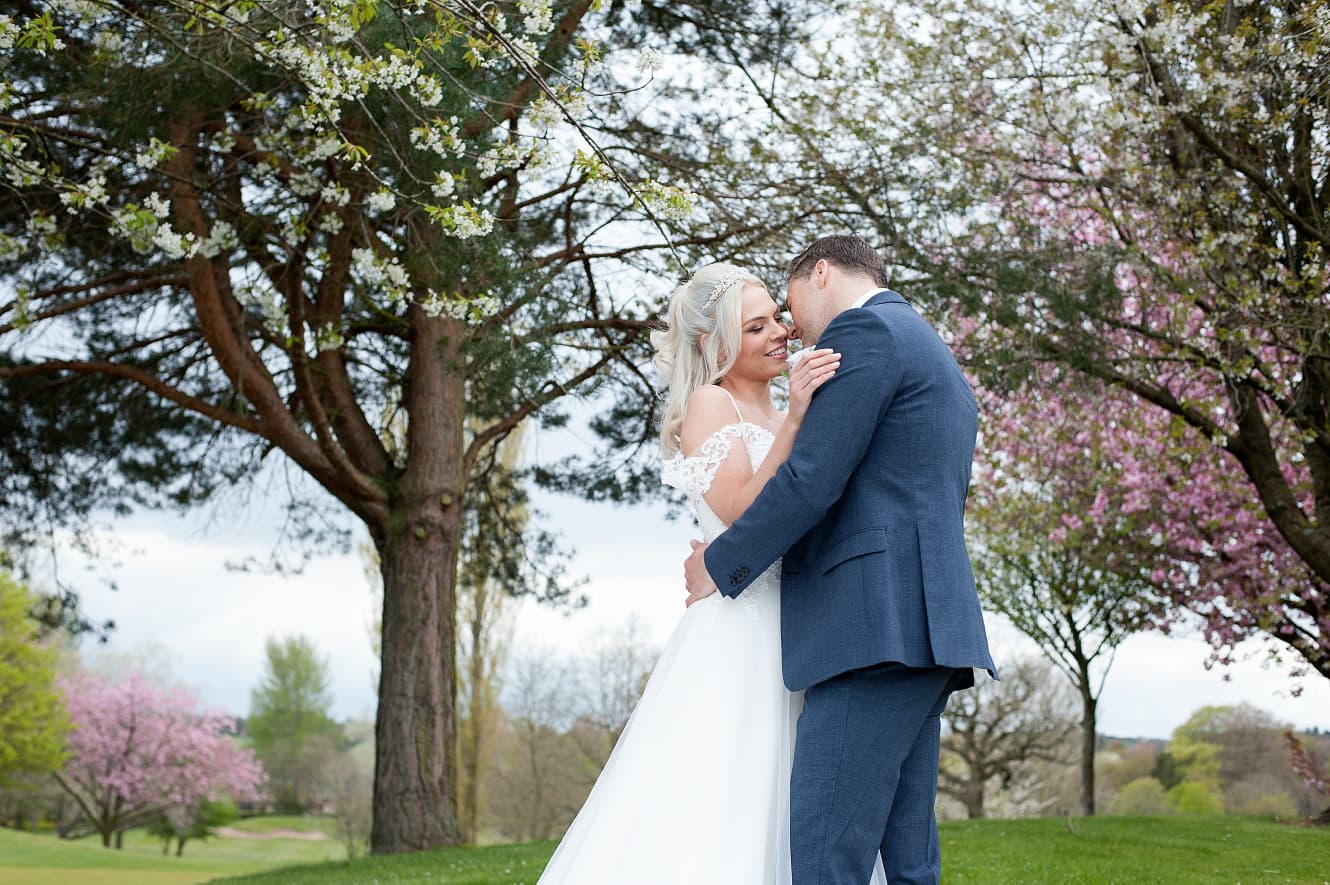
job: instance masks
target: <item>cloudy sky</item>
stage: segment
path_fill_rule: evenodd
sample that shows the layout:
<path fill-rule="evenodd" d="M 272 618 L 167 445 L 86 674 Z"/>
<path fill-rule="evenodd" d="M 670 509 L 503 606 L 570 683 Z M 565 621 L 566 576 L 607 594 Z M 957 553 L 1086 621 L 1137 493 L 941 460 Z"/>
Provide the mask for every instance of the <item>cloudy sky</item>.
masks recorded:
<path fill-rule="evenodd" d="M 311 637 L 329 661 L 336 717 L 371 717 L 374 709 L 373 660 L 370 643 L 371 591 L 356 553 L 312 559 L 302 575 L 286 577 L 229 571 L 225 564 L 270 553 L 277 521 L 261 495 L 249 506 L 220 516 L 199 514 L 183 518 L 155 514 L 132 517 L 111 527 L 119 545 L 118 590 L 110 591 L 71 554 L 60 559 L 64 576 L 82 588 L 88 614 L 117 622 L 109 649 L 167 662 L 177 680 L 194 687 L 206 704 L 241 716 L 248 710 L 250 692 L 262 676 L 264 640 L 267 636 L 299 633 Z M 571 656 L 599 632 L 619 629 L 634 617 L 654 644 L 663 645 L 683 611 L 682 562 L 694 530 L 687 520 L 669 521 L 660 505 L 620 506 L 594 505 L 563 496 L 543 496 L 538 504 L 576 553 L 571 572 L 586 577 L 589 606 L 571 613 L 559 613 L 525 603 L 516 614 L 516 649 L 544 648 Z M 1230 668 L 1205 669 L 1206 646 L 1199 638 L 1144 635 L 1130 639 L 1119 649 L 1101 701 L 1100 730 L 1115 736 L 1165 737 L 1200 705 L 1250 702 L 1297 726 L 1330 729 L 1330 683 L 1315 677 L 1304 680 L 1301 696 L 1294 696 L 1286 670 L 1264 666 L 1261 644 L 1254 642 L 1246 650 L 1250 659 Z M 1002 621 L 990 617 L 990 635 L 997 661 L 1034 650 L 1032 645 Z M 537 436 L 534 457 L 551 458 L 565 451 L 568 441 Z"/>

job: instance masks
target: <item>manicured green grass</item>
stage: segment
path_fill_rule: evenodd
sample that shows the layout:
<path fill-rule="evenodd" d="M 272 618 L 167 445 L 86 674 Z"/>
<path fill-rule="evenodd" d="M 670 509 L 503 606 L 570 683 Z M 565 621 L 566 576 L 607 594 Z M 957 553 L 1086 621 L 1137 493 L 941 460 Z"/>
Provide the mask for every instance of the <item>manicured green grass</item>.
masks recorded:
<path fill-rule="evenodd" d="M 1067 821 L 1063 819 L 955 822 L 942 825 L 944 883 L 1095 885 L 1209 885 L 1213 883 L 1330 885 L 1330 829 L 1286 825 L 1259 819 L 1223 817 L 1101 818 Z M 184 885 L 208 881 L 238 885 L 524 885 L 535 882 L 554 847 L 554 842 L 456 849 L 344 861 L 341 846 L 333 840 L 221 838 L 187 845 L 184 858 L 162 857 L 159 843 L 140 833 L 129 833 L 124 851 L 105 850 L 93 840 L 66 841 L 0 829 L 0 884 L 15 885 Z M 256 818 L 237 823 L 237 828 L 265 835 L 280 831 L 324 832 L 331 822 L 316 818 Z"/>
<path fill-rule="evenodd" d="M 510 885 L 535 882 L 554 849 L 555 842 L 538 842 L 516 845 L 460 848 L 393 856 L 377 856 L 342 862 L 280 869 L 256 875 L 224 880 L 212 884 L 257 885 L 341 885 L 345 883 L 373 883 L 377 885 L 404 885 L 408 883 L 428 883 L 432 885 Z"/>
<path fill-rule="evenodd" d="M 1293 826 L 1260 819 L 1219 817 L 1103 818 L 1075 820 L 1070 827 L 1065 819 L 953 822 L 942 825 L 944 882 L 1007 885 L 1022 883 L 1120 885 L 1178 885 L 1226 883 L 1304 883 L 1318 885 L 1330 884 L 1330 829 Z M 527 885 L 536 881 L 555 844 L 547 843 L 455 849 L 284 869 L 225 881 L 234 885 L 349 885 L 356 882 L 384 885 Z"/>
<path fill-rule="evenodd" d="M 160 841 L 139 830 L 126 832 L 123 850 L 104 849 L 96 837 L 65 841 L 48 834 L 33 834 L 0 829 L 0 882 L 4 885 L 161 885 L 191 885 L 223 877 L 294 865 L 344 859 L 345 851 L 336 839 L 268 838 L 215 837 L 205 841 L 192 840 L 185 845 L 184 857 L 163 856 Z M 251 818 L 232 825 L 237 829 L 265 835 L 277 830 L 292 830 L 306 833 L 324 831 L 331 823 L 321 818 Z"/>
<path fill-rule="evenodd" d="M 1227 817 L 1177 817 L 1143 818 L 1100 817 L 1074 820 L 1069 827 L 1067 819 L 954 822 L 941 827 L 945 883 L 982 883 L 986 885 L 1015 885 L 1019 883 L 1046 883 L 1110 885 L 1243 883 L 1309 883 L 1315 885 L 1330 883 L 1330 829 L 1288 825 L 1260 819 Z"/>

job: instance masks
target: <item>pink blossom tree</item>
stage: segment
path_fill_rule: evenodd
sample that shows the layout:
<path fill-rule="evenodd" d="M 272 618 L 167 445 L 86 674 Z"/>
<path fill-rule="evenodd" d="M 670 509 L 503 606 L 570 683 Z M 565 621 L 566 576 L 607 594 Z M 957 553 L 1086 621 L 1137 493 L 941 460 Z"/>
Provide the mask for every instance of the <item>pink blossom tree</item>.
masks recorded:
<path fill-rule="evenodd" d="M 101 836 L 103 845 L 110 847 L 114 835 L 163 815 L 184 830 L 193 820 L 204 802 L 226 794 L 239 801 L 258 799 L 264 775 L 251 750 L 239 747 L 227 733 L 234 730 L 235 720 L 215 711 L 198 712 L 198 702 L 187 689 L 159 687 L 136 672 L 116 684 L 93 673 L 81 673 L 63 680 L 62 689 L 72 724 L 69 762 L 55 778 L 77 803 L 91 828 Z"/>
<path fill-rule="evenodd" d="M 1149 514 L 1134 491 L 1120 482 L 1113 439 L 1102 432 L 1114 419 L 1089 412 L 1091 390 L 1062 390 L 1048 384 L 1024 388 L 1017 397 L 1001 396 L 991 389 L 979 388 L 983 425 L 970 503 L 972 546 L 978 587 L 986 606 L 1006 616 L 1016 628 L 1030 637 L 1076 689 L 1081 710 L 1080 811 L 1086 816 L 1095 814 L 1095 759 L 1098 703 L 1118 646 L 1131 635 L 1154 626 L 1165 603 L 1151 581 L 1149 564 L 1159 555 L 1149 542 Z"/>
<path fill-rule="evenodd" d="M 1186 613 L 1198 615 L 1213 652 L 1212 663 L 1231 663 L 1235 645 L 1255 635 L 1272 639 L 1271 653 L 1293 652 L 1295 677 L 1311 669 L 1330 678 L 1330 589 L 1285 540 L 1252 492 L 1239 464 L 1182 420 L 1149 406 L 1122 389 L 1073 374 L 1050 364 L 1040 364 L 1023 383 L 1001 392 L 984 391 L 985 428 L 976 493 L 979 510 L 989 513 L 1019 489 L 1037 514 L 1024 507 L 1019 526 L 1010 513 L 996 528 L 1020 533 L 1040 525 L 1051 545 L 1071 544 L 1084 554 L 1090 541 L 1110 572 L 1137 579 L 1155 595 L 1155 626 L 1163 630 Z M 1035 501 L 1028 500 L 1032 482 L 1045 490 Z M 1297 485 L 1296 465 L 1288 465 L 1289 481 Z"/>
<path fill-rule="evenodd" d="M 1330 248 L 1329 3 L 1146 3 L 1133 0 L 903 0 L 889 4 L 857 4 L 845 22 L 852 35 L 817 54 L 818 76 L 792 75 L 771 90 L 795 121 L 789 167 L 822 170 L 816 194 L 803 187 L 804 200 L 837 208 L 837 222 L 868 230 L 901 266 L 900 288 L 947 326 L 971 316 L 986 332 L 971 348 L 974 368 L 988 385 L 1017 397 L 1055 376 L 1050 366 L 1097 383 L 1127 423 L 1103 428 L 1123 443 L 1119 472 L 1154 508 L 1161 558 L 1149 570 L 1152 578 L 1205 618 L 1220 659 L 1240 636 L 1263 631 L 1324 677 L 1330 673 Z M 1098 403 L 1083 410 L 1090 424 L 1100 424 Z"/>

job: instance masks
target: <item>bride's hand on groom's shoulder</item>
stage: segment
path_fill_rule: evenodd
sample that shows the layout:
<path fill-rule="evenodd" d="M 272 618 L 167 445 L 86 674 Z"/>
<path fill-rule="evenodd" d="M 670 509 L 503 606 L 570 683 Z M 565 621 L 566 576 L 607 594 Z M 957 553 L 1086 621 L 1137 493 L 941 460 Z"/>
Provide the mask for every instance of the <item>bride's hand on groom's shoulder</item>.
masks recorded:
<path fill-rule="evenodd" d="M 823 348 L 813 350 L 799 360 L 790 371 L 789 382 L 789 408 L 787 420 L 802 421 L 815 391 L 834 375 L 840 364 L 841 354 L 830 349 Z"/>
<path fill-rule="evenodd" d="M 692 552 L 685 562 L 684 566 L 685 578 L 685 586 L 689 594 L 685 602 L 686 607 L 690 607 L 694 603 L 715 593 L 718 588 L 708 573 L 704 557 L 707 547 L 705 543 L 695 540 L 690 540 Z"/>

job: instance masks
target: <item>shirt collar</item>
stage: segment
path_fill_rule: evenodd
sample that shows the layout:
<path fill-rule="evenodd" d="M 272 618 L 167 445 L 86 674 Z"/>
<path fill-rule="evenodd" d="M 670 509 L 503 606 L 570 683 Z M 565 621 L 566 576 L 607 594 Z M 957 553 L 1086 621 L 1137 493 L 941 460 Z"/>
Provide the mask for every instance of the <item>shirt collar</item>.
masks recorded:
<path fill-rule="evenodd" d="M 879 287 L 875 287 L 866 292 L 850 305 L 853 308 L 859 308 L 864 307 L 869 300 L 880 292 L 888 291 L 887 289 Z"/>

